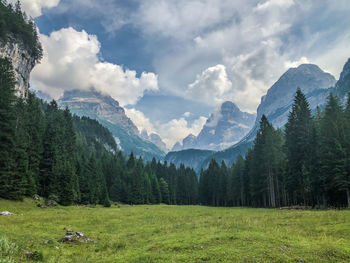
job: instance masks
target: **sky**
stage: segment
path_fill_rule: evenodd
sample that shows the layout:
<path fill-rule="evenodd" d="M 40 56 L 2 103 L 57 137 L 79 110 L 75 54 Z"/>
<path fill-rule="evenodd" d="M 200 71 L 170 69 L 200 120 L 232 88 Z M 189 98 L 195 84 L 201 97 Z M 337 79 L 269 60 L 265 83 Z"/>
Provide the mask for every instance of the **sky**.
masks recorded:
<path fill-rule="evenodd" d="M 44 59 L 33 71 L 31 78 L 31 88 L 44 91 L 57 99 L 65 90 L 94 88 L 113 97 L 125 108 L 127 114 L 139 128 L 160 134 L 169 148 L 177 141 L 182 139 L 190 133 L 198 134 L 210 113 L 217 109 L 221 103 L 228 100 L 234 102 L 242 111 L 255 112 L 262 97 L 287 69 L 305 63 L 313 63 L 338 78 L 344 64 L 350 56 L 350 5 L 348 0 L 250 0 L 146 0 L 22 0 L 23 9 L 34 18 L 40 32 L 40 38 L 44 48 Z"/>

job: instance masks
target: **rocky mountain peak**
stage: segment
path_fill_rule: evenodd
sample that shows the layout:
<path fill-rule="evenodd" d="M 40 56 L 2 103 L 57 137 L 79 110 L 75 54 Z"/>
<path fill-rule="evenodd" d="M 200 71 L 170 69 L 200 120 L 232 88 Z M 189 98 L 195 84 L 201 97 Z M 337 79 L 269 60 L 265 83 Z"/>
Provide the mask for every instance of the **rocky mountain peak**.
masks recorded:
<path fill-rule="evenodd" d="M 317 65 L 311 64 L 303 64 L 295 68 L 288 69 L 268 91 L 266 95 L 262 97 L 261 102 L 258 108 L 256 126 L 264 113 L 272 123 L 277 127 L 283 126 L 286 122 L 290 106 L 292 105 L 293 99 L 297 88 L 300 88 L 304 94 L 309 94 L 317 90 L 324 90 L 330 88 L 335 84 L 336 80 L 332 75 L 323 71 Z M 317 100 L 311 103 L 317 103 Z"/>
<path fill-rule="evenodd" d="M 148 134 L 148 132 L 144 129 L 143 129 L 140 134 L 140 136 L 141 138 L 154 144 L 158 147 L 163 150 L 166 150 L 166 144 L 164 143 L 159 135 L 155 133 L 152 133 Z"/>
<path fill-rule="evenodd" d="M 188 135 L 182 142 L 182 147 L 180 148 L 181 144 L 177 143 L 173 148 L 173 151 L 178 150 L 193 149 L 220 150 L 233 144 L 242 138 L 243 138 L 253 125 L 255 120 L 255 115 L 243 112 L 232 102 L 226 100 L 217 111 L 211 114 L 206 123 L 197 137 L 192 134 Z"/>
<path fill-rule="evenodd" d="M 94 90 L 85 91 L 77 90 L 73 90 L 71 91 L 66 91 L 63 96 L 59 101 L 59 105 L 67 106 L 72 109 L 79 115 L 79 112 L 82 112 L 81 116 L 85 112 L 89 112 L 111 123 L 117 124 L 122 126 L 128 131 L 136 135 L 139 135 L 139 130 L 130 119 L 126 116 L 124 108 L 119 105 L 118 101 L 114 100 L 111 96 L 103 94 Z"/>

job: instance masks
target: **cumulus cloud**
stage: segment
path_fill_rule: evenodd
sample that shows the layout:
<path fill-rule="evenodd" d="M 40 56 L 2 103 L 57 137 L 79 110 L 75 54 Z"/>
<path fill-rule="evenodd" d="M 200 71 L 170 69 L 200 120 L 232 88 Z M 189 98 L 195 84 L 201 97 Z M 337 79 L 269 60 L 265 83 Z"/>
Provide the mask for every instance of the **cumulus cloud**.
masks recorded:
<path fill-rule="evenodd" d="M 157 74 L 144 72 L 138 78 L 135 71 L 124 68 L 122 66 L 102 61 L 100 54 L 101 45 L 95 35 L 90 35 L 84 30 L 80 32 L 72 28 L 65 28 L 58 31 L 53 32 L 48 36 L 44 35 L 40 35 L 40 39 L 43 46 L 44 53 L 44 57 L 40 64 L 35 67 L 32 74 L 32 88 L 44 91 L 54 98 L 58 98 L 66 90 L 78 89 L 83 90 L 87 90 L 93 88 L 103 93 L 107 93 L 120 102 L 120 105 L 135 104 L 146 90 L 158 90 L 158 83 Z"/>
<path fill-rule="evenodd" d="M 307 59 L 308 58 L 303 56 L 303 58 L 302 56 L 299 60 L 293 61 L 286 61 L 285 64 L 285 68 L 295 68 L 302 64 L 307 64 L 311 62 Z"/>
<path fill-rule="evenodd" d="M 259 104 L 261 96 L 265 94 L 267 90 L 289 67 L 301 62 L 319 63 L 320 67 L 329 71 L 337 77 L 346 59 L 350 54 L 348 47 L 349 39 L 348 25 L 350 21 L 347 14 L 350 10 L 350 5 L 345 1 L 334 2 L 328 1 L 274 0 L 238 1 L 210 0 L 178 1 L 150 0 L 141 2 L 140 7 L 132 17 L 136 18 L 131 21 L 148 35 L 166 39 L 166 45 L 155 54 L 154 65 L 159 77 L 159 85 L 165 88 L 170 93 L 180 96 L 188 96 L 187 90 L 190 83 L 194 84 L 194 76 L 200 75 L 214 65 L 220 64 L 226 67 L 227 78 L 232 84 L 231 90 L 234 95 L 233 101 L 243 110 L 254 112 Z M 206 102 L 212 105 L 216 103 L 218 97 L 214 95 L 213 99 L 207 98 Z M 308 60 L 299 61 L 303 57 Z M 339 24 L 335 29 L 334 24 Z"/>
<path fill-rule="evenodd" d="M 170 121 L 167 123 L 160 125 L 158 129 L 159 133 L 164 140 L 168 148 L 172 148 L 173 145 L 177 142 L 188 136 L 190 134 L 197 136 L 203 127 L 207 119 L 207 118 L 202 116 L 197 119 L 191 123 L 189 123 L 186 119 L 182 117 L 178 119 L 174 119 Z"/>
<path fill-rule="evenodd" d="M 125 108 L 125 112 L 126 114 L 133 122 L 138 128 L 141 131 L 146 130 L 148 134 L 153 133 L 157 133 L 153 125 L 149 119 L 143 114 L 144 113 L 133 108 L 129 109 Z"/>
<path fill-rule="evenodd" d="M 34 18 L 38 17 L 42 15 L 42 9 L 47 8 L 51 8 L 55 7 L 59 4 L 60 0 L 20 0 L 20 3 L 21 1 L 23 11 L 25 11 L 30 17 Z M 17 0 L 10 0 L 9 2 L 13 4 L 17 2 Z"/>
<path fill-rule="evenodd" d="M 148 134 L 153 133 L 160 135 L 162 139 L 167 146 L 168 149 L 171 149 L 174 144 L 178 141 L 180 141 L 184 138 L 189 134 L 197 135 L 201 130 L 207 119 L 202 116 L 192 122 L 187 121 L 184 117 L 177 119 L 173 119 L 165 123 L 161 123 L 157 122 L 152 124 L 150 121 L 142 112 L 132 108 L 130 109 L 126 109 L 126 114 L 135 124 L 140 130 L 146 130 Z"/>
<path fill-rule="evenodd" d="M 213 67 L 210 67 L 205 70 L 199 75 L 197 75 L 196 80 L 192 83 L 188 85 L 187 95 L 194 100 L 198 100 L 208 104 L 213 104 L 214 106 L 221 103 L 225 100 L 227 100 L 232 96 L 231 91 L 232 93 L 232 82 L 228 79 L 225 66 L 223 65 L 217 65 Z"/>

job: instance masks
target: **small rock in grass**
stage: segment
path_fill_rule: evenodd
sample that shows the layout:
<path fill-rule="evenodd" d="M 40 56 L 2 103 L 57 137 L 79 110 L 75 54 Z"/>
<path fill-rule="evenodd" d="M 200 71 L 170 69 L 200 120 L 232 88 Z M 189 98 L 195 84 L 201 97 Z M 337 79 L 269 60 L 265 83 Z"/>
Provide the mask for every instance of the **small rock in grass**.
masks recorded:
<path fill-rule="evenodd" d="M 57 202 L 53 200 L 48 199 L 48 200 L 45 201 L 46 206 L 50 207 L 54 207 L 57 206 Z"/>
<path fill-rule="evenodd" d="M 14 215 L 14 214 L 8 211 L 2 211 L 4 212 L 0 212 L 0 215 L 5 216 Z"/>
<path fill-rule="evenodd" d="M 32 196 L 33 200 L 40 201 L 43 199 L 43 198 L 36 194 L 35 194 Z"/>
<path fill-rule="evenodd" d="M 66 232 L 66 233 L 65 237 L 58 241 L 63 242 L 70 242 L 75 243 L 73 242 L 90 243 L 97 243 L 97 241 L 89 238 L 85 236 L 82 232 L 75 232 L 75 233 L 71 230 L 68 229 Z"/>
<path fill-rule="evenodd" d="M 201 245 L 200 250 L 203 250 L 205 248 L 202 246 Z"/>
<path fill-rule="evenodd" d="M 25 256 L 28 260 L 29 259 L 37 261 L 42 261 L 43 259 L 43 254 L 40 252 L 36 251 L 32 252 L 27 251 L 25 252 Z"/>
<path fill-rule="evenodd" d="M 298 262 L 305 262 L 302 258 L 298 258 L 297 261 Z"/>

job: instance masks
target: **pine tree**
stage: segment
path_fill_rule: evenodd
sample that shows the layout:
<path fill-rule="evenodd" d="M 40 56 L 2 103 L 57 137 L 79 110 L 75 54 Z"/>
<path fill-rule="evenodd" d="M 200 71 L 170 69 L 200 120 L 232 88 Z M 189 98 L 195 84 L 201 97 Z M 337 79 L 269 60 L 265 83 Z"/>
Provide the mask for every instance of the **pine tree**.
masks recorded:
<path fill-rule="evenodd" d="M 311 154 L 310 149 L 310 140 L 312 133 L 312 118 L 308 103 L 305 96 L 298 87 L 292 108 L 292 110 L 289 115 L 285 130 L 286 144 L 286 152 L 288 160 L 287 167 L 287 187 L 292 204 L 307 204 L 310 197 L 310 192 L 307 190 L 311 188 L 308 184 L 309 180 L 308 178 L 310 173 L 310 163 L 309 159 Z"/>
<path fill-rule="evenodd" d="M 16 100 L 15 93 L 15 79 L 12 65 L 9 60 L 0 58 L 0 128 L 1 126 L 0 133 L 0 197 L 12 199 L 21 199 L 23 192 L 21 186 L 23 179 L 13 172 L 15 167 L 14 158 L 15 136 L 14 138 L 15 130 L 15 113 L 14 104 Z"/>
<path fill-rule="evenodd" d="M 348 93 L 348 96 L 346 108 L 344 112 L 344 128 L 345 132 L 344 134 L 345 148 L 346 154 L 345 159 L 344 170 L 345 172 L 343 181 L 343 185 L 345 189 L 347 198 L 347 206 L 350 207 L 350 93 Z"/>
<path fill-rule="evenodd" d="M 324 115 L 321 121 L 321 137 L 320 135 L 321 142 L 320 146 L 321 158 L 321 173 L 323 186 L 326 192 L 323 197 L 324 205 L 329 204 L 339 206 L 342 202 L 342 198 L 340 195 L 340 191 L 344 191 L 344 198 L 348 184 L 344 177 L 347 173 L 344 169 L 346 166 L 345 133 L 344 125 L 343 110 L 338 99 L 331 94 L 330 94 L 324 113 Z"/>
<path fill-rule="evenodd" d="M 160 178 L 159 183 L 162 199 L 162 201 L 163 203 L 168 204 L 170 203 L 169 196 L 169 190 L 167 182 L 163 179 L 165 178 Z"/>

